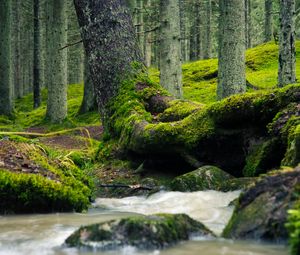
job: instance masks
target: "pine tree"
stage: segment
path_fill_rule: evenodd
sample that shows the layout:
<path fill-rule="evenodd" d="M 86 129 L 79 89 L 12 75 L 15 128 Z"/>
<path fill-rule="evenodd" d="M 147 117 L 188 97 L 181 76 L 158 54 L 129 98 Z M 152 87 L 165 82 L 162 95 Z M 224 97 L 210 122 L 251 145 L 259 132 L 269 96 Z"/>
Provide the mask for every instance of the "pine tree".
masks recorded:
<path fill-rule="evenodd" d="M 64 0 L 52 0 L 50 8 L 50 16 L 52 16 L 51 37 L 50 42 L 50 50 L 51 58 L 49 68 L 52 73 L 52 77 L 51 82 L 48 86 L 47 117 L 51 122 L 56 123 L 60 123 L 66 118 L 67 114 L 67 50 L 62 49 L 67 43 L 67 2 Z"/>
<path fill-rule="evenodd" d="M 246 90 L 245 65 L 245 2 L 240 0 L 220 0 L 219 3 L 220 12 L 219 27 L 219 59 L 218 84 L 217 95 L 218 99 L 222 99 L 234 94 L 240 93 L 244 93 Z"/>
<path fill-rule="evenodd" d="M 12 57 L 11 46 L 11 33 L 12 15 L 11 17 L 12 11 L 12 0 L 0 0 L 0 25 L 1 23 L 0 30 L 0 92 L 1 96 L 0 99 L 0 114 L 7 115 L 11 115 L 13 111 L 13 95 L 12 74 L 12 62 L 11 55 Z"/>
<path fill-rule="evenodd" d="M 171 94 L 177 98 L 181 98 L 183 96 L 182 87 L 182 80 L 181 57 L 181 52 L 180 29 L 180 21 L 179 0 L 160 0 L 160 39 L 159 43 L 160 61 L 160 82 L 162 86 L 168 90 Z"/>
<path fill-rule="evenodd" d="M 278 82 L 278 86 L 282 87 L 286 85 L 291 84 L 296 82 L 296 60 L 295 37 L 295 0 L 280 0 L 280 21 L 279 44 L 280 42 L 279 51 L 279 61 Z"/>

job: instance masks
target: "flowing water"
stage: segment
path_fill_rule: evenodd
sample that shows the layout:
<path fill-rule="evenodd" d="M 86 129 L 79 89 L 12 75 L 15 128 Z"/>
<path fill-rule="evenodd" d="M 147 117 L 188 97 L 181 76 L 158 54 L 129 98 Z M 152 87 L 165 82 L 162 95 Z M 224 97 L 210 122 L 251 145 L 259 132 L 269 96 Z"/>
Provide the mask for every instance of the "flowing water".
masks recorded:
<path fill-rule="evenodd" d="M 204 192 L 183 193 L 177 192 L 167 192 L 155 194 L 147 198 L 143 197 L 132 197 L 120 199 L 97 199 L 93 208 L 86 214 L 79 214 L 75 213 L 40 215 L 12 216 L 6 216 L 0 217 L 0 255 L 67 255 L 72 254 L 77 255 L 89 255 L 93 254 L 114 255 L 181 255 L 287 255 L 288 251 L 287 247 L 279 245 L 254 242 L 238 242 L 230 240 L 225 240 L 221 238 L 215 239 L 204 239 L 200 237 L 195 237 L 192 241 L 183 242 L 168 249 L 160 251 L 152 251 L 142 252 L 137 250 L 132 247 L 125 247 L 119 251 L 101 252 L 81 252 L 75 249 L 71 249 L 63 247 L 64 240 L 75 230 L 80 226 L 125 217 L 136 214 L 171 213 L 185 213 L 200 221 L 219 235 L 231 216 L 233 208 L 227 205 L 239 195 L 239 192 L 231 192 L 225 193 L 213 191 L 206 191 Z"/>

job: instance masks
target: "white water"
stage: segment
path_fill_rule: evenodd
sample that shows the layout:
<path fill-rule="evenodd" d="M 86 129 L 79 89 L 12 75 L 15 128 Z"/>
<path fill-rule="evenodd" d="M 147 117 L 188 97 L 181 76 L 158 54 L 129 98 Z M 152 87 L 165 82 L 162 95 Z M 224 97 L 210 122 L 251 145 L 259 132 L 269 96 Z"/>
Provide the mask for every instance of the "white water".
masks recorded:
<path fill-rule="evenodd" d="M 135 254 L 140 255 L 144 254 L 163 255 L 252 255 L 283 255 L 288 254 L 286 247 L 275 245 L 268 245 L 260 243 L 240 242 L 235 242 L 228 240 L 219 239 L 213 240 L 204 240 L 200 238 L 179 244 L 171 248 L 162 251 L 140 252 L 131 247 L 126 247 L 119 251 L 86 253 L 80 252 L 75 249 L 66 249 L 61 247 L 65 239 L 75 230 L 80 226 L 129 216 L 137 213 L 141 214 L 166 213 L 185 213 L 200 221 L 215 232 L 220 233 L 231 216 L 233 208 L 227 205 L 240 194 L 237 192 L 224 193 L 213 191 L 201 192 L 188 193 L 172 192 L 158 193 L 148 198 L 142 197 L 133 197 L 121 199 L 96 199 L 95 208 L 91 210 L 86 214 L 59 214 L 0 217 L 0 255 L 38 255 L 101 254 L 113 255 L 120 254 L 128 255 Z"/>
<path fill-rule="evenodd" d="M 228 206 L 230 202 L 237 198 L 240 193 L 239 191 L 225 193 L 214 191 L 201 191 L 199 192 L 188 193 L 176 192 L 164 192 L 155 194 L 148 198 L 142 197 L 130 197 L 122 199 L 102 199 L 100 198 L 96 200 L 95 206 L 112 210 L 127 212 L 133 212 L 146 215 L 160 213 L 170 213 L 174 214 L 179 213 L 184 213 L 195 219 L 200 221 L 215 233 L 220 234 L 232 215 L 233 208 Z"/>

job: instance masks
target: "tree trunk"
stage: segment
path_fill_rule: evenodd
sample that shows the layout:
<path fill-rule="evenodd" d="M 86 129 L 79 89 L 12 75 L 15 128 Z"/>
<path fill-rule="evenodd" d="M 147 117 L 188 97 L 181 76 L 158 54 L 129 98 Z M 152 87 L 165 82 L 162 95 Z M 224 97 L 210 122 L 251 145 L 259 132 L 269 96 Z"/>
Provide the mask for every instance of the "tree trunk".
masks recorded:
<path fill-rule="evenodd" d="M 251 48 L 252 46 L 251 34 L 252 26 L 251 9 L 251 0 L 244 0 L 245 2 L 245 35 L 246 49 Z"/>
<path fill-rule="evenodd" d="M 21 72 L 20 74 L 21 66 L 21 61 L 20 63 L 21 55 L 20 57 L 21 43 L 20 32 L 21 28 L 20 13 L 20 0 L 16 0 L 12 2 L 13 6 L 12 8 L 13 12 L 13 19 L 14 21 L 12 25 L 13 29 L 12 28 L 13 33 L 13 35 L 12 33 L 14 43 L 12 53 L 13 51 L 13 60 L 14 60 L 13 64 L 14 68 L 13 83 L 13 87 L 14 93 L 13 97 L 15 98 L 19 98 L 19 87 L 21 84 Z"/>
<path fill-rule="evenodd" d="M 245 65 L 245 2 L 240 0 L 220 0 L 219 5 L 220 10 L 219 29 L 219 59 L 218 84 L 217 95 L 219 100 L 238 93 L 244 93 L 246 90 Z"/>
<path fill-rule="evenodd" d="M 84 51 L 82 43 L 77 43 L 81 41 L 80 31 L 77 18 L 76 13 L 74 6 L 73 0 L 66 0 L 68 3 L 68 43 L 69 47 L 67 47 L 68 57 L 68 84 L 75 84 L 82 83 L 84 79 L 84 68 L 85 63 L 84 56 Z M 75 43 L 78 44 L 71 45 Z"/>
<path fill-rule="evenodd" d="M 212 35 L 212 24 L 211 26 L 212 20 L 212 5 L 211 0 L 206 0 L 206 7 L 205 5 L 206 13 L 205 31 L 204 50 L 203 57 L 204 59 L 208 59 L 211 58 L 211 53 Z"/>
<path fill-rule="evenodd" d="M 182 78 L 181 55 L 180 26 L 179 0 L 161 0 L 160 3 L 160 82 L 163 87 L 168 90 L 171 94 L 177 98 L 181 98 L 183 96 L 182 87 Z"/>
<path fill-rule="evenodd" d="M 52 73 L 52 82 L 48 86 L 47 116 L 50 121 L 54 123 L 60 123 L 66 118 L 67 114 L 67 49 L 62 50 L 61 48 L 67 44 L 67 2 L 64 0 L 52 0 L 52 11 L 50 14 L 53 18 L 52 28 L 51 32 L 50 51 L 52 54 L 50 63 L 49 67 Z"/>
<path fill-rule="evenodd" d="M 137 32 L 137 37 L 141 53 L 144 59 L 145 59 L 144 44 L 145 37 L 144 28 L 144 0 L 136 0 L 136 7 L 137 14 L 136 12 L 137 18 L 136 30 Z"/>
<path fill-rule="evenodd" d="M 187 20 L 185 9 L 186 8 L 186 4 L 184 0 L 180 0 L 179 5 L 180 3 L 180 19 L 181 43 L 181 57 L 183 62 L 187 61 L 187 56 L 186 58 L 187 52 L 187 46 L 186 42 L 188 38 L 187 37 L 187 24 L 186 20 Z"/>
<path fill-rule="evenodd" d="M 11 115 L 13 110 L 13 101 L 12 94 L 13 90 L 12 79 L 12 71 L 11 48 L 11 21 L 12 23 L 11 15 L 12 11 L 11 7 L 11 0 L 0 0 L 0 25 L 1 23 L 0 30 L 0 95 L 1 93 L 0 102 L 0 114 L 7 115 Z"/>
<path fill-rule="evenodd" d="M 92 81 L 88 64 L 87 59 L 85 61 L 84 80 L 84 94 L 83 99 L 79 112 L 81 114 L 96 110 L 97 108 L 97 106 L 95 94 L 95 89 Z"/>
<path fill-rule="evenodd" d="M 199 1 L 201 0 L 196 0 L 191 7 L 191 11 L 192 15 L 191 16 L 190 35 L 190 60 L 195 61 L 195 60 L 199 60 L 200 48 L 201 48 L 200 31 L 200 5 Z"/>
<path fill-rule="evenodd" d="M 123 80 L 127 78 L 132 74 L 134 62 L 141 62 L 141 58 L 138 49 L 132 22 L 129 12 L 123 0 L 101 0 L 97 1 L 83 0 L 75 0 L 74 2 L 82 32 L 82 36 L 89 64 L 93 83 L 97 86 L 95 87 L 98 105 L 101 115 L 104 127 L 108 128 L 109 117 L 114 113 L 109 112 L 108 104 L 114 96 L 116 96 Z"/>
<path fill-rule="evenodd" d="M 42 50 L 41 45 L 41 34 L 40 13 L 40 1 L 38 0 L 34 0 L 33 6 L 34 12 L 34 56 L 33 73 L 34 103 L 34 108 L 38 108 L 41 104 L 41 78 L 40 80 L 41 62 L 42 64 L 41 57 Z"/>
<path fill-rule="evenodd" d="M 265 0 L 265 18 L 264 31 L 264 35 L 265 37 L 264 42 L 267 42 L 272 41 L 273 33 L 273 0 Z"/>
<path fill-rule="evenodd" d="M 280 0 L 280 25 L 279 40 L 280 44 L 279 51 L 279 63 L 278 82 L 278 86 L 282 87 L 286 85 L 291 84 L 296 82 L 296 60 L 295 37 L 295 0 Z"/>

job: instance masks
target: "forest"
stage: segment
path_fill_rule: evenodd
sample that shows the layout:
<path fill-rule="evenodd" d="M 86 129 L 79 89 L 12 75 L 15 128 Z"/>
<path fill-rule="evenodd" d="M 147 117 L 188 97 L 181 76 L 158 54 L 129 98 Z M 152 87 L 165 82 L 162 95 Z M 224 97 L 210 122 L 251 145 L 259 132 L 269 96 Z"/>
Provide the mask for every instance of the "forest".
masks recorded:
<path fill-rule="evenodd" d="M 204 254 L 209 255 L 300 255 L 300 0 L 0 0 L 0 255 L 42 254 L 51 255 L 83 254 L 186 255 Z"/>

